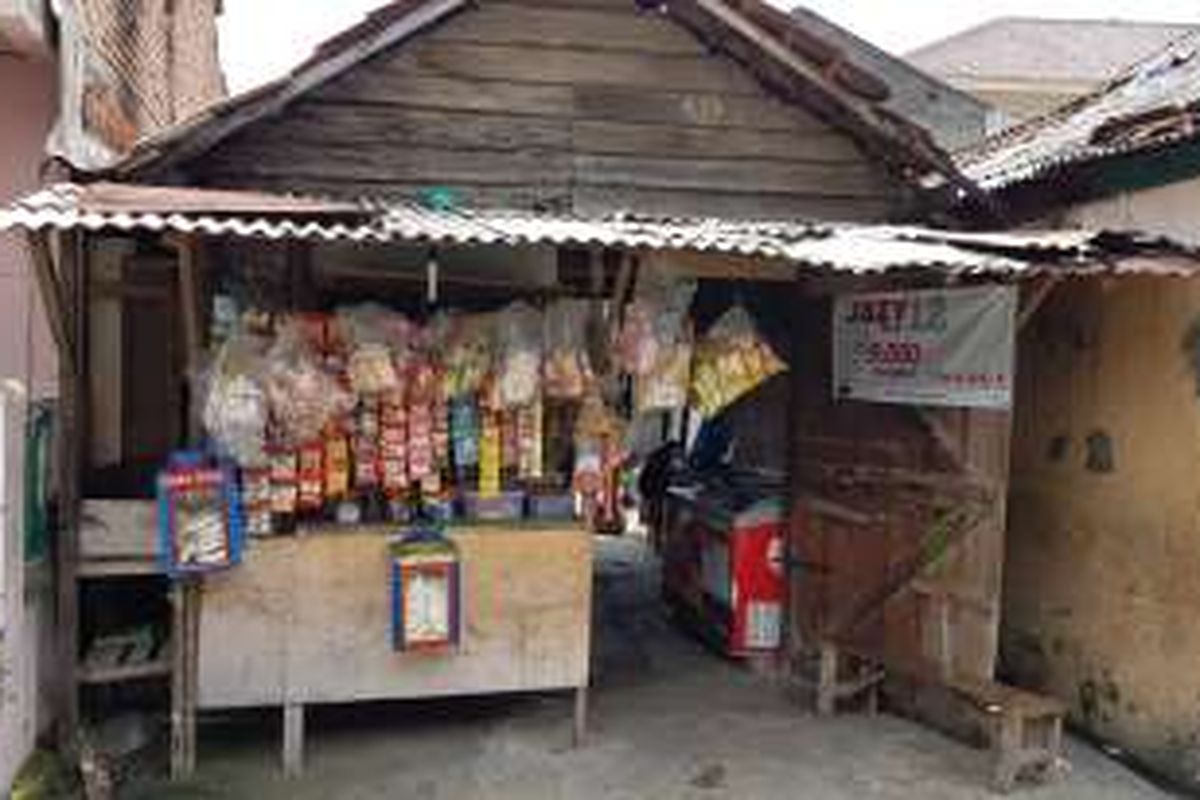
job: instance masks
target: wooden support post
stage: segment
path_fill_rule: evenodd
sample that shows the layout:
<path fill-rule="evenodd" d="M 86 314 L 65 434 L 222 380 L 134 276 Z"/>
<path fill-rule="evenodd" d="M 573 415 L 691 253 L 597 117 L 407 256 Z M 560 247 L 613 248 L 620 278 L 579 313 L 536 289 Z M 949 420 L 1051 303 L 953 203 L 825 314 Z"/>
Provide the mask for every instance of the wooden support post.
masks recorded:
<path fill-rule="evenodd" d="M 201 437 L 200 416 L 191 388 L 190 381 L 203 362 L 206 340 L 206 304 L 205 299 L 203 249 L 201 241 L 193 236 L 170 239 L 177 251 L 178 263 L 178 300 L 182 322 L 186 364 L 185 378 L 186 394 L 188 398 L 187 419 L 187 437 L 190 445 L 197 445 Z"/>
<path fill-rule="evenodd" d="M 304 743 L 304 718 L 305 708 L 303 704 L 294 702 L 287 702 L 283 707 L 283 741 L 282 758 L 285 775 L 290 778 L 300 777 L 303 771 Z"/>
<path fill-rule="evenodd" d="M 583 745 L 586 734 L 588 701 L 588 686 L 580 686 L 575 689 L 574 698 L 573 731 L 573 747 L 579 747 Z"/>
<path fill-rule="evenodd" d="M 993 784 L 995 790 L 1002 793 L 1008 793 L 1014 788 L 1021 768 L 1021 752 L 1023 748 L 1023 725 L 1021 716 L 1013 710 L 1006 709 L 998 720 L 999 730 L 995 740 L 996 762 Z"/>
<path fill-rule="evenodd" d="M 286 244 L 285 259 L 289 279 L 288 284 L 291 290 L 291 307 L 296 310 L 311 311 L 317 308 L 318 293 L 315 280 L 312 245 L 309 241 L 293 241 Z"/>
<path fill-rule="evenodd" d="M 198 690 L 198 643 L 201 585 L 195 579 L 179 579 L 172 589 L 172 613 L 171 756 L 171 776 L 177 780 L 189 778 L 195 772 L 196 758 L 196 705 Z"/>
<path fill-rule="evenodd" d="M 176 780 L 190 777 L 195 771 L 197 743 L 198 654 L 202 588 L 199 578 L 181 578 L 173 588 L 172 663 L 172 712 L 171 773 Z M 178 255 L 178 288 L 185 346 L 187 375 L 194 375 L 201 365 L 206 344 L 205 305 L 203 251 L 201 240 L 192 236 L 171 238 Z M 188 419 L 188 445 L 197 446 L 201 440 L 200 415 L 189 390 Z"/>
<path fill-rule="evenodd" d="M 826 640 L 819 643 L 819 667 L 817 687 L 816 708 L 818 714 L 822 716 L 829 716 L 835 714 L 836 708 L 838 669 L 838 648 L 833 642 Z"/>
<path fill-rule="evenodd" d="M 62 751 L 70 760 L 76 751 L 79 716 L 77 676 L 78 644 L 78 598 L 77 569 L 82 487 L 82 455 L 85 451 L 86 385 L 82 377 L 86 358 L 86 274 L 83 239 L 76 232 L 66 231 L 58 235 L 58 269 L 55 277 L 48 246 L 43 240 L 38 247 L 38 270 L 44 285 L 42 290 L 52 303 L 57 290 L 51 287 L 61 284 L 62 305 L 56 314 L 61 322 L 59 335 L 67 350 L 60 350 L 58 417 L 58 475 L 59 531 L 55 538 L 56 616 L 55 649 L 60 682 L 59 689 L 57 740 Z"/>
<path fill-rule="evenodd" d="M 189 774 L 186 768 L 185 669 L 184 637 L 182 633 L 185 627 L 186 614 L 184 598 L 184 585 L 178 581 L 172 588 L 170 597 L 172 616 L 170 648 L 172 660 L 171 683 L 170 744 L 170 771 L 172 780 L 185 779 Z"/>
<path fill-rule="evenodd" d="M 184 705 L 184 731 L 185 735 L 184 768 L 188 775 L 194 774 L 196 764 L 197 742 L 197 718 L 199 647 L 199 629 L 202 592 L 202 584 L 197 580 L 188 580 L 184 585 L 185 625 L 184 651 L 186 659 Z"/>

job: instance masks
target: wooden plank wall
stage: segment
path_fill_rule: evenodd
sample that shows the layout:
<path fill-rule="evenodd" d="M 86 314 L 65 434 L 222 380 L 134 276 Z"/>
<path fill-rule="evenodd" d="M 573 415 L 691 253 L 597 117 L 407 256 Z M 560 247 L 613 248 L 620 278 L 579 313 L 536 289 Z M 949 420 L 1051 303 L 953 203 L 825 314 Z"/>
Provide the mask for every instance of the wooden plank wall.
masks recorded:
<path fill-rule="evenodd" d="M 451 530 L 463 563 L 463 638 L 453 653 L 394 653 L 389 642 L 391 608 L 386 535 L 372 527 L 350 532 L 308 531 L 299 536 L 259 540 L 245 563 L 237 569 L 205 580 L 199 637 L 199 704 L 201 709 L 277 705 L 287 702 L 324 703 L 579 687 L 587 685 L 589 669 L 592 557 L 590 536 L 580 528 L 510 531 L 503 527 Z"/>
<path fill-rule="evenodd" d="M 826 290 L 807 286 L 797 301 L 796 355 L 793 360 L 793 493 L 796 500 L 791 545 L 794 565 L 792 620 L 793 643 L 803 650 L 828 637 L 846 649 L 888 665 L 905 675 L 936 680 L 956 676 L 991 679 L 996 662 L 1004 541 L 1010 415 L 1006 412 L 919 409 L 914 407 L 833 400 L 831 387 L 830 298 Z M 906 577 L 909 566 L 920 562 L 940 521 L 962 511 L 970 522 L 948 537 L 942 558 Z M 877 609 L 847 627 L 845 621 L 877 600 Z M 839 286 L 839 291 L 889 288 L 866 284 Z"/>
<path fill-rule="evenodd" d="M 354 69 L 293 104 L 275 118 L 258 122 L 186 167 L 190 178 L 216 185 L 302 191 L 347 196 L 404 197 L 429 186 L 454 186 L 470 204 L 552 208 L 586 213 L 616 210 L 751 217 L 794 216 L 855 220 L 884 218 L 898 201 L 896 186 L 879 166 L 867 160 L 852 140 L 802 109 L 775 99 L 733 60 L 712 53 L 692 34 L 660 13 L 639 12 L 625 0 L 487 0 Z"/>

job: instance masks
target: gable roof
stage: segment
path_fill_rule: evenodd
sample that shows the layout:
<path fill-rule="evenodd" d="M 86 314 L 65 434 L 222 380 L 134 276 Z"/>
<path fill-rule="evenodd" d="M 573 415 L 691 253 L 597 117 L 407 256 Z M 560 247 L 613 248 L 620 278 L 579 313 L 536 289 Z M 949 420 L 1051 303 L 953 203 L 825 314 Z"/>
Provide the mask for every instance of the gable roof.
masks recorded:
<path fill-rule="evenodd" d="M 1118 72 L 1164 48 L 1172 42 L 1200 30 L 1200 25 L 1131 22 L 1118 20 L 1062 20 L 1025 17 L 1002 17 L 917 49 L 905 55 L 909 61 L 925 71 L 947 78 L 1001 78 L 1036 82 L 1100 84 Z"/>
<path fill-rule="evenodd" d="M 841 51 L 786 14 L 756 0 L 628 0 L 644 13 L 663 13 L 691 31 L 713 48 L 740 62 L 765 83 L 778 86 L 781 73 L 803 85 L 802 98 L 792 97 L 856 139 L 863 147 L 915 184 L 932 175 L 944 182 L 964 185 L 952 162 L 923 128 L 886 109 L 883 104 L 889 96 L 887 84 L 843 57 Z M 152 168 L 160 170 L 198 156 L 245 127 L 269 115 L 376 54 L 389 49 L 472 5 L 470 0 L 394 0 L 318 46 L 314 54 L 282 78 L 214 106 L 182 124 L 140 143 L 126 160 L 104 174 L 121 179 L 135 179 Z"/>
<path fill-rule="evenodd" d="M 957 155 L 958 164 L 965 174 L 988 192 L 1050 177 L 1063 169 L 1108 158 L 1153 150 L 1196 138 L 1200 112 L 1200 32 L 1132 67 L 1096 91 L 1043 116 L 1013 128 Z"/>

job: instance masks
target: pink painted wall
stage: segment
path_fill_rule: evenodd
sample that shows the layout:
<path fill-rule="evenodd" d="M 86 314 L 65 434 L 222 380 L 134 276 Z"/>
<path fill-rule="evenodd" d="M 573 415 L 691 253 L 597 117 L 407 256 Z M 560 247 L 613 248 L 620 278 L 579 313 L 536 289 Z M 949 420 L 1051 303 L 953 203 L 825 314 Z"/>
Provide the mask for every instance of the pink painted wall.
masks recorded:
<path fill-rule="evenodd" d="M 0 684 L 5 696 L 0 703 L 0 796 L 6 796 L 9 781 L 32 748 L 36 736 L 49 720 L 46 691 L 52 683 L 47 661 L 41 657 L 51 629 L 51 600 L 45 591 L 28 591 L 31 574 L 42 573 L 39 585 L 47 586 L 44 564 L 26 567 L 21 551 L 22 447 L 24 435 L 21 412 L 25 398 L 51 396 L 55 390 L 55 353 L 21 235 L 0 232 L 0 413 L 0 421 L 9 421 L 0 430 L 0 544 L 4 549 L 4 603 L 6 651 L 0 653 L 6 678 Z M 0 54 L 0 204 L 37 187 L 46 139 L 56 108 L 56 63 Z"/>
<path fill-rule="evenodd" d="M 55 63 L 0 53 L 0 94 L 4 107 L 0 117 L 0 204 L 37 188 L 40 182 L 39 171 L 44 158 L 45 143 L 56 111 Z M 0 233 L 0 382 L 15 380 L 23 384 L 34 398 L 55 394 L 56 372 L 54 346 L 37 293 L 36 285 L 20 234 Z"/>

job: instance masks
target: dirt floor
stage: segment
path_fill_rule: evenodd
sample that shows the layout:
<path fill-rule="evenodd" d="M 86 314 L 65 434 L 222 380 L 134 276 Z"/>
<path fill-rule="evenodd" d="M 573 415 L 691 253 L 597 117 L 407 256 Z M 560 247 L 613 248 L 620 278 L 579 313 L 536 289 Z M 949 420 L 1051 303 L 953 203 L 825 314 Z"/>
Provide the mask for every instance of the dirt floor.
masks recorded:
<path fill-rule="evenodd" d="M 530 800 L 543 798 L 694 800 L 808 798 L 819 800 L 987 798 L 988 757 L 919 725 L 890 716 L 819 719 L 784 699 L 778 687 L 718 658 L 675 631 L 659 611 L 648 558 L 635 540 L 600 541 L 595 668 L 589 739 L 581 749 L 570 748 L 571 698 L 567 695 L 491 698 L 448 702 L 376 704 L 309 711 L 307 771 L 302 780 L 284 780 L 278 767 L 279 713 L 206 718 L 201 725 L 198 778 L 185 785 L 167 785 L 159 779 L 133 779 L 120 796 L 132 798 L 372 799 L 376 798 Z M 1065 781 L 1024 794 L 1037 800 L 1169 797 L 1098 752 L 1072 740 L 1068 755 L 1072 768 Z"/>

